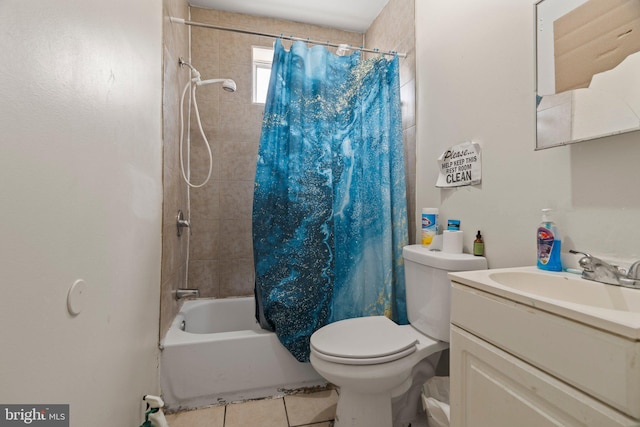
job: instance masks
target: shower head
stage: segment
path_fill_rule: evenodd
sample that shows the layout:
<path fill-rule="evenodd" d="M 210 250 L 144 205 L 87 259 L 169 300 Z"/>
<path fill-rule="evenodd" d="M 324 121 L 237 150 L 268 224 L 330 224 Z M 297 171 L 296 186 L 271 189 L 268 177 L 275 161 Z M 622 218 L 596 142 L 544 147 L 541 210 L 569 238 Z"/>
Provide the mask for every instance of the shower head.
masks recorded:
<path fill-rule="evenodd" d="M 200 81 L 199 78 L 196 82 L 197 85 L 200 86 L 216 83 L 222 83 L 222 88 L 227 91 L 230 92 L 235 92 L 236 90 L 236 84 L 233 80 L 229 79 L 212 79 Z"/>
<path fill-rule="evenodd" d="M 228 79 L 217 79 L 201 80 L 201 76 L 197 69 L 191 65 L 187 60 L 186 62 L 183 58 L 179 58 L 178 62 L 181 67 L 186 66 L 190 68 L 194 77 L 190 80 L 198 86 L 200 86 L 217 83 L 222 83 L 222 86 L 225 91 L 232 92 L 236 92 L 236 84 L 234 80 Z"/>

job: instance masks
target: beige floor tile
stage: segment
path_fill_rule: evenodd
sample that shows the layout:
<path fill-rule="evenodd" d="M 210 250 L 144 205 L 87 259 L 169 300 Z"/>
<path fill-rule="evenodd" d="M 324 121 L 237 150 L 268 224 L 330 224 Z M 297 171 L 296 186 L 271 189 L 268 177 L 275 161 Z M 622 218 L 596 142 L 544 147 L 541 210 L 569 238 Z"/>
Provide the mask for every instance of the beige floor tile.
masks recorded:
<path fill-rule="evenodd" d="M 206 408 L 190 411 L 186 411 L 166 416 L 167 421 L 171 427 L 224 427 L 225 406 L 217 406 L 215 407 Z"/>
<path fill-rule="evenodd" d="M 170 426 L 174 426 L 177 420 L 178 414 L 176 413 L 172 414 L 166 414 L 165 417 Z"/>
<path fill-rule="evenodd" d="M 277 399 L 269 399 L 259 400 L 227 405 L 225 423 L 225 427 L 288 427 L 286 414 L 283 399 L 279 398 Z"/>
<path fill-rule="evenodd" d="M 297 394 L 285 396 L 285 403 L 290 426 L 300 426 L 327 421 L 332 421 L 335 417 L 336 406 L 338 398 L 335 389 L 307 394 Z"/>

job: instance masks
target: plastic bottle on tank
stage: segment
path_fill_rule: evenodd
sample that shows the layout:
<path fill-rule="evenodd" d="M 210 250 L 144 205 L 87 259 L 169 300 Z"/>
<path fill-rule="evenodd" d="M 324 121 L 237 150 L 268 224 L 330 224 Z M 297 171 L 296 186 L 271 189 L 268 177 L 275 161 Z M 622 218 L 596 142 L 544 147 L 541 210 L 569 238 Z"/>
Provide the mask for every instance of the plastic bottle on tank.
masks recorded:
<path fill-rule="evenodd" d="M 427 248 L 431 247 L 435 237 L 438 233 L 438 222 L 439 212 L 437 208 L 423 208 L 421 221 L 422 225 L 422 237 L 421 242 L 423 247 Z"/>
<path fill-rule="evenodd" d="M 552 220 L 550 215 L 551 209 L 542 209 L 542 221 L 537 230 L 537 268 L 549 271 L 562 271 L 561 254 L 561 236 L 557 226 Z"/>

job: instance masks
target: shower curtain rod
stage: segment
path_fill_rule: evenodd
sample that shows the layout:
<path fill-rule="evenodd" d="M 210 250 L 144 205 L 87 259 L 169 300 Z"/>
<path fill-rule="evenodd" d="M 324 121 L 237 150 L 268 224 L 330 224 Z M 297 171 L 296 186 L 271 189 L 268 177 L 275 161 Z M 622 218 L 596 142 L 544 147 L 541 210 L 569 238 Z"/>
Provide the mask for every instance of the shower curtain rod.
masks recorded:
<path fill-rule="evenodd" d="M 287 40 L 298 41 L 319 45 L 321 45 L 338 48 L 348 46 L 348 50 L 352 50 L 385 55 L 396 56 L 404 58 L 407 56 L 406 53 L 400 53 L 393 51 L 384 52 L 377 49 L 369 49 L 362 47 L 355 47 L 348 45 L 343 45 L 331 43 L 328 41 L 325 42 L 291 36 L 288 36 L 257 32 L 232 28 L 218 26 L 205 23 L 201 23 L 174 17 L 170 17 L 170 21 L 172 22 L 186 25 L 206 28 L 252 35 L 283 39 Z"/>

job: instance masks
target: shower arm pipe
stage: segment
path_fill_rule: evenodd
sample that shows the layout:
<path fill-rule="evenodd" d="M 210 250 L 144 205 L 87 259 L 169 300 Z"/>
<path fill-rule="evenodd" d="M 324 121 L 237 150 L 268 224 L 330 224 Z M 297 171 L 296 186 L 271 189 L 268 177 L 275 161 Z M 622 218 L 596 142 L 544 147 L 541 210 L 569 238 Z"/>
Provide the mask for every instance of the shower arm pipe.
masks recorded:
<path fill-rule="evenodd" d="M 170 22 L 186 25 L 219 30 L 266 37 L 277 38 L 294 41 L 299 41 L 312 44 L 338 48 L 345 47 L 345 45 L 337 44 L 326 41 L 322 41 L 312 40 L 308 38 L 304 38 L 265 33 L 252 31 L 219 26 L 187 20 L 182 18 L 170 17 Z M 348 46 L 348 49 L 358 51 L 370 53 L 402 57 L 400 58 L 405 58 L 407 54 L 394 51 L 385 52 L 378 49 L 370 49 L 362 47 L 358 47 Z"/>
<path fill-rule="evenodd" d="M 186 61 L 181 57 L 180 57 L 178 62 L 180 66 L 187 66 L 193 73 L 194 74 L 194 78 L 200 78 L 200 74 L 195 67 L 194 67 L 187 61 Z"/>

